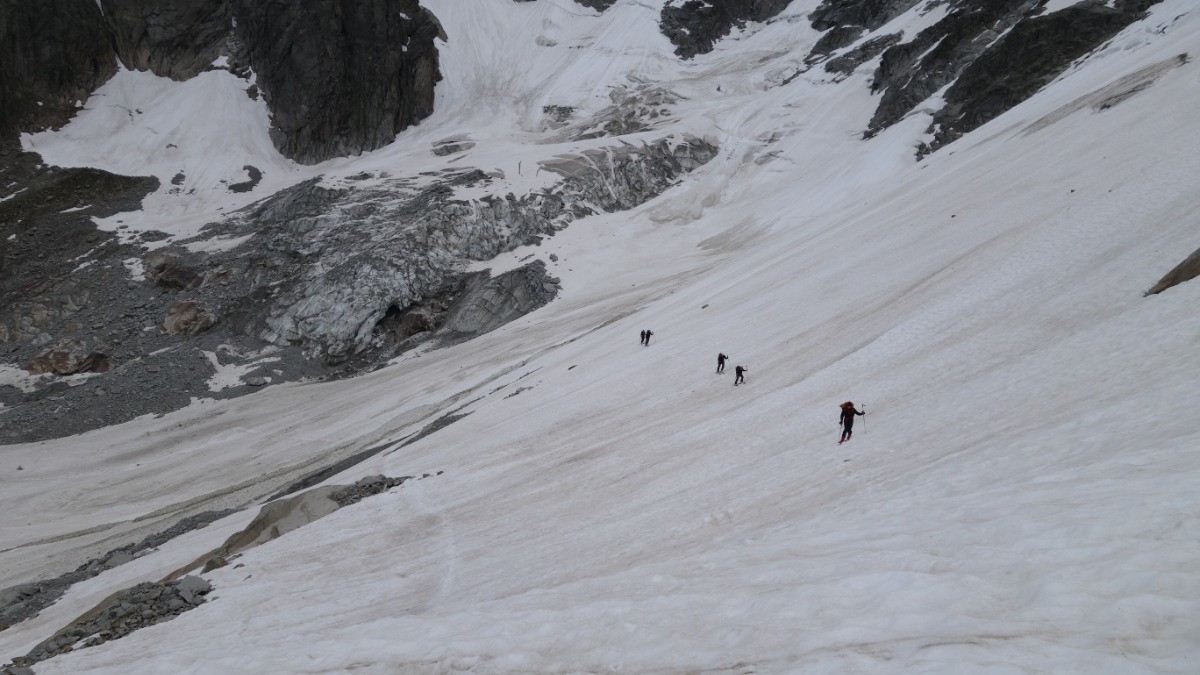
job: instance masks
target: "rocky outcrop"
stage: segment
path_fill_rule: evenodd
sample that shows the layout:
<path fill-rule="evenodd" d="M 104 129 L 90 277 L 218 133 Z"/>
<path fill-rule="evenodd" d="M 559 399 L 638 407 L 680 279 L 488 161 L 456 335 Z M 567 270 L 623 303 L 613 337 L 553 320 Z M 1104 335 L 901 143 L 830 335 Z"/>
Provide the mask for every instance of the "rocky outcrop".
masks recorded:
<path fill-rule="evenodd" d="M 909 41 L 893 46 L 884 52 L 871 85 L 872 92 L 883 93 L 880 102 L 868 126 L 866 136 L 870 137 L 898 121 L 941 88 L 954 81 L 967 66 L 1019 20 L 1024 13 L 1037 5 L 1037 0 L 995 0 L 987 3 L 972 3 L 958 6 L 934 25 L 922 31 Z"/>
<path fill-rule="evenodd" d="M 247 61 L 258 75 L 257 82 L 272 112 L 272 137 L 282 154 L 301 162 L 311 163 L 337 156 L 358 154 L 391 143 L 398 132 L 432 113 L 434 84 L 440 77 L 434 39 L 442 32 L 437 20 L 415 0 L 369 0 L 347 4 L 336 0 L 231 0 L 239 41 L 245 45 Z"/>
<path fill-rule="evenodd" d="M 826 31 L 814 46 L 805 61 L 810 65 L 825 59 L 835 51 L 853 43 L 863 34 L 865 29 L 861 26 L 848 26 L 836 26 Z"/>
<path fill-rule="evenodd" d="M 864 34 L 873 32 L 918 4 L 919 0 L 826 0 L 808 16 L 813 28 L 826 32 L 814 46 L 806 60 L 807 64 L 812 65 L 828 59 L 834 52 L 854 43 Z M 901 41 L 902 35 L 898 33 L 873 37 L 849 52 L 831 60 L 824 68 L 829 72 L 850 74 L 860 65 L 876 57 L 884 50 Z M 931 2 L 927 9 L 933 8 Z"/>
<path fill-rule="evenodd" d="M 412 476 L 390 477 L 380 474 L 367 476 L 357 481 L 352 485 L 342 487 L 331 494 L 331 498 L 341 507 L 349 506 L 367 497 L 380 494 L 413 478 Z"/>
<path fill-rule="evenodd" d="M 792 0 L 669 0 L 662 8 L 660 16 L 660 31 L 676 46 L 675 53 L 683 59 L 711 51 L 717 41 L 726 36 L 735 28 L 741 28 L 749 21 L 765 21 L 777 15 L 790 4 Z"/>
<path fill-rule="evenodd" d="M 109 43 L 109 33 L 96 3 L 77 0 L 41 0 L 34 2 L 19 0 L 0 0 L 0 84 L 0 152 L 17 150 L 17 133 L 61 125 L 72 116 L 80 103 L 87 100 L 92 91 L 116 73 L 117 63 Z"/>
<path fill-rule="evenodd" d="M 169 335 L 183 335 L 188 336 L 197 334 L 211 328 L 218 319 L 200 303 L 193 300 L 187 300 L 173 304 L 168 310 L 163 323 L 163 330 Z"/>
<path fill-rule="evenodd" d="M 873 31 L 917 5 L 920 0 L 826 0 L 809 15 L 809 19 L 815 29 L 823 31 L 840 27 L 855 27 L 861 30 Z"/>
<path fill-rule="evenodd" d="M 963 69 L 957 80 L 945 93 L 945 106 L 934 116 L 931 126 L 935 136 L 921 152 L 931 152 L 989 121 L 1033 95 L 1061 73 L 1075 60 L 1097 48 L 1133 22 L 1145 17 L 1147 9 L 1162 0 L 1128 0 L 1116 2 L 1113 8 L 1102 2 L 1082 3 L 1042 16 L 1029 16 L 1016 23 L 1007 33 Z"/>
<path fill-rule="evenodd" d="M 183 262 L 179 255 L 160 251 L 155 251 L 142 257 L 143 269 L 147 277 L 157 285 L 167 290 L 191 290 L 203 283 L 205 277 L 202 271 Z"/>
<path fill-rule="evenodd" d="M 168 529 L 146 536 L 142 540 L 109 551 L 104 555 L 87 561 L 74 570 L 56 577 L 19 585 L 0 591 L 0 630 L 34 616 L 58 600 L 74 583 L 95 577 L 104 571 L 126 563 L 182 534 L 201 528 L 234 512 L 233 510 L 206 511 L 180 520 Z"/>
<path fill-rule="evenodd" d="M 243 552 L 284 535 L 372 495 L 380 494 L 413 478 L 409 476 L 394 478 L 381 475 L 363 477 L 352 485 L 332 485 L 319 487 L 287 497 L 272 498 L 246 527 L 227 538 L 221 546 L 205 553 L 195 560 L 166 576 L 168 580 L 179 578 L 202 566 L 206 572 L 224 566 Z M 424 473 L 423 478 L 432 476 Z"/>
<path fill-rule="evenodd" d="M 215 60 L 224 53 L 230 29 L 228 0 L 191 0 L 187 2 L 164 2 L 160 0 L 99 0 L 104 13 L 104 18 L 111 31 L 117 56 L 127 69 L 149 71 L 157 75 L 178 80 L 186 80 L 210 68 Z"/>
<path fill-rule="evenodd" d="M 1157 294 L 1175 286 L 1200 276 L 1200 249 L 1199 248 L 1169 272 L 1146 293 L 1146 295 Z"/>
<path fill-rule="evenodd" d="M 879 56 L 883 51 L 900 42 L 902 35 L 898 33 L 892 33 L 875 37 L 865 41 L 860 45 L 839 56 L 831 58 L 824 65 L 826 71 L 843 75 L 848 75 L 852 73 L 861 65 Z"/>
<path fill-rule="evenodd" d="M 112 595 L 62 629 L 52 637 L 37 645 L 24 656 L 13 659 L 12 666 L 25 667 L 76 649 L 96 646 L 125 636 L 137 630 L 166 621 L 205 602 L 205 598 L 212 590 L 211 584 L 198 576 L 189 576 L 177 581 L 167 582 L 145 582 Z"/>
<path fill-rule="evenodd" d="M 919 148 L 918 157 L 949 143 L 999 115 L 1036 93 L 1077 59 L 1095 49 L 1131 23 L 1145 16 L 1147 8 L 1162 0 L 1119 0 L 1113 4 L 1090 0 L 1044 15 L 1039 0 L 998 0 L 983 2 L 951 2 L 946 17 L 902 43 L 893 36 L 876 36 L 847 53 L 826 62 L 827 71 L 847 73 L 876 55 L 879 46 L 886 46 L 872 80 L 871 91 L 881 93 L 880 101 L 864 135 L 869 138 L 900 120 L 940 90 L 946 89 L 929 129 L 933 139 Z M 918 4 L 909 0 L 828 0 L 809 16 L 815 28 L 829 30 L 809 56 L 809 64 L 824 60 L 835 51 L 859 38 L 861 31 L 872 31 Z"/>

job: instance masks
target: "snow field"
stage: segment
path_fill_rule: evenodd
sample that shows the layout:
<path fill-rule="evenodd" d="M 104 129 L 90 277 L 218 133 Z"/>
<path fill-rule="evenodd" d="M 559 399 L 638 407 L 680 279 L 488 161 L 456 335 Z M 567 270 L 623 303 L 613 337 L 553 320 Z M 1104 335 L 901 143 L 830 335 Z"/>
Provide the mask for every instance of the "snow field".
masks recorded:
<path fill-rule="evenodd" d="M 8 575 L 21 582 L 65 543 L 14 549 L 29 541 L 128 519 L 308 461 L 333 447 L 396 441 L 453 409 L 470 415 L 412 445 L 387 451 L 329 481 L 446 470 L 336 512 L 209 574 L 217 599 L 166 624 L 39 664 L 38 672 L 888 672 L 1189 672 L 1200 655 L 1200 524 L 1195 507 L 1200 429 L 1196 423 L 1200 286 L 1188 283 L 1147 299 L 1140 294 L 1196 246 L 1198 67 L 1170 69 L 1153 86 L 1105 112 L 1082 109 L 1033 134 L 1022 131 L 1062 106 L 1140 68 L 1198 46 L 1192 13 L 1152 40 L 1146 30 L 1189 9 L 1168 1 L 1050 89 L 917 165 L 910 158 L 928 120 L 918 114 L 865 143 L 858 136 L 873 108 L 863 72 L 836 86 L 814 71 L 783 87 L 770 77 L 816 39 L 807 25 L 775 22 L 682 65 L 642 26 L 660 3 L 620 3 L 598 19 L 541 2 L 522 5 L 497 0 L 466 10 L 451 2 L 429 3 L 449 32 L 437 115 L 398 141 L 469 129 L 484 155 L 534 163 L 545 149 L 521 145 L 544 101 L 602 108 L 598 94 L 626 75 L 668 82 L 684 96 L 671 129 L 712 134 L 723 153 L 666 195 L 633 211 L 580 220 L 541 248 L 559 255 L 564 295 L 542 310 L 469 344 L 401 357 L 393 367 L 351 381 L 286 386 L 59 441 L 3 448 L 26 472 L 2 480 L 0 505 L 16 525 L 0 528 Z M 249 520 L 244 512 L 81 585 L 33 622 L 0 633 L 0 653 L 17 655 L 118 586 L 163 574 Z M 848 398 L 868 407 L 851 443 L 837 447 L 836 405 Z M 724 376 L 713 374 L 717 350 L 733 357 Z M 730 387 L 737 364 L 749 366 L 746 387 Z M 632 339 L 644 327 L 656 331 L 649 348 Z M 356 161 L 382 167 L 392 149 Z M 591 35 L 590 49 L 563 50 Z"/>

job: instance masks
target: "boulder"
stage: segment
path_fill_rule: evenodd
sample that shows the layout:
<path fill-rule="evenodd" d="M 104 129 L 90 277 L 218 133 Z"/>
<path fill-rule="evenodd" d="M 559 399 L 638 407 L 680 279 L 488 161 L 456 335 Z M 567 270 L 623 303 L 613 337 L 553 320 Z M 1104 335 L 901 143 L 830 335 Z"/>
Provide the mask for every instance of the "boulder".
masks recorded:
<path fill-rule="evenodd" d="M 205 309 L 201 304 L 193 300 L 189 300 L 176 303 L 170 307 L 163 323 L 163 328 L 169 335 L 195 335 L 213 326 L 216 322 L 216 317 Z"/>
<path fill-rule="evenodd" d="M 112 364 L 108 355 L 88 348 L 85 342 L 78 340 L 64 340 L 43 351 L 27 364 L 26 370 L 33 374 L 69 375 L 86 372 L 104 373 L 110 370 Z"/>
<path fill-rule="evenodd" d="M 193 605 L 201 603 L 201 597 L 211 591 L 212 587 L 210 583 L 199 576 L 193 575 L 188 575 L 178 581 L 175 588 L 183 601 Z"/>
<path fill-rule="evenodd" d="M 142 262 L 146 274 L 155 284 L 167 289 L 176 290 L 191 290 L 202 284 L 204 280 L 204 274 L 199 270 L 184 263 L 177 255 L 164 252 L 153 252 L 143 257 Z"/>

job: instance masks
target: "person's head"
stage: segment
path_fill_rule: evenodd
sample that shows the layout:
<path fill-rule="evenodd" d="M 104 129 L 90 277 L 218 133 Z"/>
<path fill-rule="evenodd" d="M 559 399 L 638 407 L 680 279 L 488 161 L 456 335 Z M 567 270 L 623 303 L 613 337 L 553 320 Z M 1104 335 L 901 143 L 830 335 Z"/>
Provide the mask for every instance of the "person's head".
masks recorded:
<path fill-rule="evenodd" d="M 843 403 L 841 407 L 849 409 L 854 407 L 854 404 L 850 401 L 848 401 Z"/>

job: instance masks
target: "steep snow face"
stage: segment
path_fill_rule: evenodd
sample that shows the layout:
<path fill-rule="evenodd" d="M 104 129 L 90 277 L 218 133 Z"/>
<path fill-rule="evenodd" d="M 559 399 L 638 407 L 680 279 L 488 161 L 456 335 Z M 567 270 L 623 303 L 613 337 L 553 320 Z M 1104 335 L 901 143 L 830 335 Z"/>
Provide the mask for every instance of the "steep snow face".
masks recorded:
<path fill-rule="evenodd" d="M 662 196 L 627 212 L 583 218 L 538 247 L 523 247 L 492 261 L 502 269 L 533 253 L 554 254 L 563 295 L 538 312 L 464 345 L 410 354 L 391 367 L 354 380 L 276 387 L 236 401 L 211 402 L 56 442 L 3 447 L 5 461 L 24 470 L 0 472 L 0 586 L 34 579 L 150 513 L 173 513 L 190 503 L 241 504 L 267 494 L 295 467 L 321 467 L 324 457 L 384 446 L 376 456 L 328 480 L 446 472 L 362 501 L 246 553 L 236 564 L 207 573 L 215 599 L 171 622 L 37 664 L 37 672 L 447 672 L 703 671 L 816 672 L 1187 672 L 1200 656 L 1200 524 L 1195 507 L 1200 429 L 1196 423 L 1200 285 L 1190 281 L 1148 298 L 1141 293 L 1197 246 L 1200 66 L 1177 55 L 1200 50 L 1200 17 L 1189 0 L 1167 0 L 1032 98 L 918 164 L 911 157 L 931 119 L 922 109 L 865 142 L 859 138 L 876 105 L 862 69 L 843 79 L 813 69 L 796 77 L 818 36 L 804 18 L 818 3 L 796 1 L 773 22 L 733 35 L 691 62 L 679 62 L 652 22 L 662 2 L 618 2 L 599 16 L 563 2 L 429 1 L 447 31 L 437 113 L 384 151 L 326 165 L 330 181 L 360 171 L 422 172 L 447 166 L 425 143 L 470 139 L 472 164 L 501 170 L 517 191 L 552 139 L 568 146 L 584 120 L 601 120 L 612 101 L 672 101 L 645 123 L 652 132 L 685 131 L 711 139 L 721 153 Z M 0 654 L 21 654 L 117 589 L 161 576 L 214 548 L 251 518 L 244 511 L 80 584 L 38 617 L 0 632 Z M 837 446 L 837 404 L 850 398 L 868 410 L 849 444 Z M 713 371 L 718 350 L 749 369 L 744 387 Z M 575 109 L 563 127 L 542 106 Z M 422 438 L 417 434 L 450 414 L 458 420 Z M 633 341 L 647 327 L 656 333 L 647 347 Z"/>

